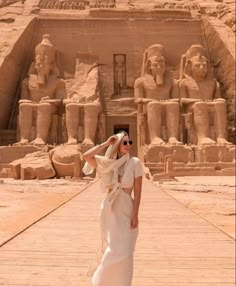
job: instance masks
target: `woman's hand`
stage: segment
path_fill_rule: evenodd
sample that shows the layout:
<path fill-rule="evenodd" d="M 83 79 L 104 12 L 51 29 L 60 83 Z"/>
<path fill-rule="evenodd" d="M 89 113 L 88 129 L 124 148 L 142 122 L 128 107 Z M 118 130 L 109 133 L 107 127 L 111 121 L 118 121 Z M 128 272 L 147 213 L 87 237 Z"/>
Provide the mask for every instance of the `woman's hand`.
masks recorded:
<path fill-rule="evenodd" d="M 132 217 L 130 225 L 131 229 L 137 228 L 138 224 L 138 216 L 137 215 L 133 215 L 133 217 Z"/>
<path fill-rule="evenodd" d="M 105 144 L 108 146 L 114 144 L 115 144 L 115 143 L 118 139 L 119 138 L 115 135 L 113 135 L 106 140 L 108 141 L 105 141 Z"/>

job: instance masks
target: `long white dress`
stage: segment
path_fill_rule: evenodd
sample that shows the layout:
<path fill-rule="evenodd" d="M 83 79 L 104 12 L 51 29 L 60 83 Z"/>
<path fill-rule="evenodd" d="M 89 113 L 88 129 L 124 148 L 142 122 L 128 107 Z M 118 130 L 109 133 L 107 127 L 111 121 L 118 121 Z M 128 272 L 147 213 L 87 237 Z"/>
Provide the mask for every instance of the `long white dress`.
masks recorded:
<path fill-rule="evenodd" d="M 109 172 L 103 171 L 107 169 L 107 163 L 104 164 L 104 157 L 100 156 L 95 156 L 97 163 L 97 170 L 100 174 L 104 187 L 112 187 L 112 191 L 106 196 L 101 205 L 100 213 L 101 217 L 101 236 L 103 244 L 106 246 L 102 259 L 92 278 L 92 286 L 131 286 L 133 273 L 133 257 L 136 241 L 138 234 L 138 228 L 132 229 L 130 227 L 131 218 L 133 213 L 134 202 L 132 196 L 123 191 L 122 188 L 132 188 L 135 178 L 143 175 L 143 170 L 142 165 L 139 159 L 135 157 L 127 157 L 120 160 L 115 160 L 114 165 Z M 123 164 L 123 174 L 119 182 L 119 171 L 122 167 Z"/>

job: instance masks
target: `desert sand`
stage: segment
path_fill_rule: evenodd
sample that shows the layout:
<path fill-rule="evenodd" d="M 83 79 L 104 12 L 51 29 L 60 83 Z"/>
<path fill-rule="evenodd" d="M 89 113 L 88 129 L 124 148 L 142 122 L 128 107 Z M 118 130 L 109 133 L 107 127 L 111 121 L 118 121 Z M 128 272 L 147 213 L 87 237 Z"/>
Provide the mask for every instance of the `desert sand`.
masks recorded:
<path fill-rule="evenodd" d="M 202 177 L 177 177 L 175 181 L 168 181 L 161 184 L 157 183 L 160 187 L 163 190 L 190 209 L 197 213 L 209 222 L 217 227 L 230 236 L 235 238 L 235 177 L 231 176 L 223 177 L 214 177 L 216 176 L 209 177 L 206 176 Z"/>
<path fill-rule="evenodd" d="M 81 190 L 89 184 L 87 180 L 76 181 L 61 179 L 45 180 L 41 181 L 37 180 L 22 181 L 10 179 L 2 179 L 0 185 L 0 245 L 27 227 L 31 225 L 45 216 L 80 193 Z M 178 177 L 176 181 L 167 181 L 161 184 L 155 181 L 155 184 L 185 206 L 198 214 L 209 222 L 217 227 L 230 236 L 235 238 L 235 177 L 215 177 Z"/>

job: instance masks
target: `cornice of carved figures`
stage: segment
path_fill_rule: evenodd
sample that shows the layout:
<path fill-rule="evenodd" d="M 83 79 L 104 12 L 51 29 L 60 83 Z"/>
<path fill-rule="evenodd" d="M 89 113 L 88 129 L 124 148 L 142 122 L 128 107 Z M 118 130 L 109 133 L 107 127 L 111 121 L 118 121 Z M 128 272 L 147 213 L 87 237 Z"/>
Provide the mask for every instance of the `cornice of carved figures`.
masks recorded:
<path fill-rule="evenodd" d="M 39 3 L 39 8 L 44 9 L 52 9 L 65 10 L 69 9 L 78 10 L 84 10 L 90 8 L 114 8 L 115 6 L 115 1 L 98 1 L 92 2 L 83 0 L 75 1 L 69 1 L 51 0 L 41 0 Z"/>

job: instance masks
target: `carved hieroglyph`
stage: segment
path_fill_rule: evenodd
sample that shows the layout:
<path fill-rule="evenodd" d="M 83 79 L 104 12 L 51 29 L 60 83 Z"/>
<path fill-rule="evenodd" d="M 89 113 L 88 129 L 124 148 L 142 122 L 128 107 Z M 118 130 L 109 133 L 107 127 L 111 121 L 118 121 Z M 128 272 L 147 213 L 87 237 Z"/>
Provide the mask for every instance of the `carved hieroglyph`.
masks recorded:
<path fill-rule="evenodd" d="M 187 127 L 190 138 L 194 130 L 196 131 L 197 142 L 189 142 L 192 143 L 196 143 L 199 145 L 219 143 L 217 144 L 230 144 L 227 140 L 227 122 L 226 115 L 227 117 L 225 99 L 221 98 L 221 96 L 218 82 L 211 77 L 205 52 L 201 45 L 192 45 L 182 57 L 181 67 L 183 68 L 182 73 L 183 78 L 180 83 L 180 94 L 183 113 L 188 114 L 193 114 L 193 127 L 189 123 Z M 210 129 L 210 121 L 212 120 L 214 124 L 213 133 Z"/>
<path fill-rule="evenodd" d="M 49 35 L 45 34 L 43 37 L 42 42 L 35 47 L 35 60 L 32 64 L 29 73 L 29 77 L 24 80 L 22 84 L 22 89 L 21 98 L 19 101 L 19 116 L 20 144 L 28 144 L 31 137 L 31 130 L 33 125 L 34 117 L 36 117 L 36 138 L 30 143 L 37 144 L 46 144 L 47 142 L 48 134 L 51 123 L 52 115 L 57 113 L 60 106 L 65 95 L 65 90 L 64 81 L 58 78 L 59 73 L 56 60 L 56 50 L 52 44 Z"/>
<path fill-rule="evenodd" d="M 100 103 L 98 85 L 98 67 L 97 62 L 98 58 L 96 56 L 89 53 L 78 53 L 76 63 L 76 68 L 75 75 L 74 79 L 70 80 L 66 80 L 67 92 L 68 98 L 64 100 L 65 107 L 66 113 L 66 126 L 67 130 L 68 138 L 67 144 L 77 144 L 82 134 L 84 136 L 82 144 L 90 145 L 94 145 L 95 138 L 98 121 L 98 117 L 101 111 L 101 107 Z"/>
<path fill-rule="evenodd" d="M 136 80 L 134 85 L 135 91 L 135 99 L 138 106 L 138 117 L 142 118 L 139 122 L 138 128 L 142 129 L 141 136 L 144 136 L 144 127 L 147 122 L 151 145 L 161 145 L 165 144 L 163 137 L 162 130 L 163 122 L 166 122 L 167 136 L 168 143 L 173 144 L 182 144 L 178 141 L 179 131 L 179 111 L 178 86 L 176 81 L 171 78 L 166 68 L 166 63 L 165 50 L 163 46 L 159 44 L 156 44 L 149 47 L 144 54 L 142 76 Z M 149 140 L 147 138 L 143 138 L 140 145 L 147 144 Z"/>

